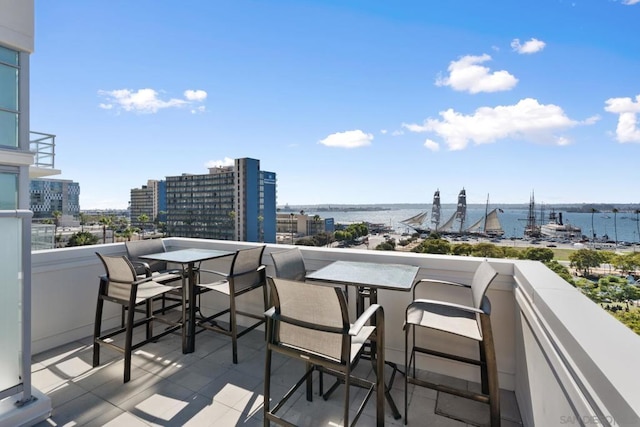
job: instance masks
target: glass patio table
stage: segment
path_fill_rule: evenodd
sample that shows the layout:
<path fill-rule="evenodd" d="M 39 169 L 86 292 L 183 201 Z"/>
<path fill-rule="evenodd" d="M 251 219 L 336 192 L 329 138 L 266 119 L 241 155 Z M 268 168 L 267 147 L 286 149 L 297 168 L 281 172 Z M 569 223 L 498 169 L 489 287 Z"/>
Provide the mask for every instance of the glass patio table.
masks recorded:
<path fill-rule="evenodd" d="M 145 259 L 163 261 L 182 265 L 183 274 L 182 282 L 183 286 L 182 295 L 182 317 L 183 321 L 182 334 L 182 350 L 184 354 L 194 352 L 195 348 L 196 308 L 195 297 L 196 299 L 196 277 L 195 264 L 199 262 L 233 255 L 236 252 L 230 251 L 209 249 L 189 248 L 143 255 L 139 257 Z"/>
<path fill-rule="evenodd" d="M 377 304 L 377 290 L 382 289 L 409 292 L 412 288 L 419 270 L 417 266 L 398 264 L 389 264 L 368 262 L 336 261 L 307 275 L 305 279 L 356 287 L 356 312 L 359 317 L 365 310 L 365 299 L 369 299 L 369 304 Z M 385 391 L 386 398 L 390 405 L 395 419 L 402 418 L 390 394 L 388 385 Z M 392 384 L 396 373 L 399 369 L 395 363 L 385 361 L 393 370 L 389 384 Z"/>

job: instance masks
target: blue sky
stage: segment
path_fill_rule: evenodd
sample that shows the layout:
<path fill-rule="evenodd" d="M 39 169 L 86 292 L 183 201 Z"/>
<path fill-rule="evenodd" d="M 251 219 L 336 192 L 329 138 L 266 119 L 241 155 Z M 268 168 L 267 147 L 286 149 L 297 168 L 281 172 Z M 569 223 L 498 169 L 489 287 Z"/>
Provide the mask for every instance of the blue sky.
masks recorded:
<path fill-rule="evenodd" d="M 31 130 L 56 134 L 56 166 L 64 173 L 57 177 L 81 183 L 81 208 L 126 208 L 131 190 L 151 180 L 184 173 L 207 174 L 207 167 L 241 157 L 260 158 L 262 169 L 278 173 L 278 204 L 403 203 L 430 203 L 434 190 L 440 189 L 443 203 L 454 202 L 461 187 L 466 189 L 468 203 L 484 203 L 488 193 L 492 203 L 528 203 L 531 192 L 543 203 L 639 203 L 637 185 L 640 172 L 640 0 L 515 1 L 511 0 L 463 1 L 294 0 L 108 1 L 36 0 L 36 49 L 31 58 Z"/>

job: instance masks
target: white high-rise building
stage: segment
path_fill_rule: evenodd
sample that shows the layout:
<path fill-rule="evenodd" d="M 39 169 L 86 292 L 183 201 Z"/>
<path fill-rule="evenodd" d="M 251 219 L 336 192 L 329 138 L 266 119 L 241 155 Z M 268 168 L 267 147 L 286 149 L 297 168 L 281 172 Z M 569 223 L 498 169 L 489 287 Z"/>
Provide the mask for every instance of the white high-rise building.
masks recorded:
<path fill-rule="evenodd" d="M 0 373 L 0 426 L 14 426 L 31 425 L 47 418 L 51 411 L 51 402 L 49 398 L 31 387 L 31 219 L 29 187 L 30 171 L 36 177 L 35 155 L 31 150 L 29 135 L 29 55 L 34 51 L 34 0 L 0 0 L 0 234 L 4 243 L 0 246 L 0 269 L 2 276 L 0 283 Z"/>

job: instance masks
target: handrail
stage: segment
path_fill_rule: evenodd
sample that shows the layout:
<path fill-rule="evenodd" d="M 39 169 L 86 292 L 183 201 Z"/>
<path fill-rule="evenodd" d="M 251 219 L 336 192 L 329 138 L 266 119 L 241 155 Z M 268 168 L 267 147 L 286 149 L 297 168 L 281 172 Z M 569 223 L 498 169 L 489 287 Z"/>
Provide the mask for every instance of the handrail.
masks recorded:
<path fill-rule="evenodd" d="M 32 131 L 30 131 L 30 151 L 35 153 L 35 157 L 33 166 L 43 168 L 47 168 L 54 169 L 55 151 L 55 139 L 56 135 Z M 34 135 L 40 136 L 34 138 Z"/>

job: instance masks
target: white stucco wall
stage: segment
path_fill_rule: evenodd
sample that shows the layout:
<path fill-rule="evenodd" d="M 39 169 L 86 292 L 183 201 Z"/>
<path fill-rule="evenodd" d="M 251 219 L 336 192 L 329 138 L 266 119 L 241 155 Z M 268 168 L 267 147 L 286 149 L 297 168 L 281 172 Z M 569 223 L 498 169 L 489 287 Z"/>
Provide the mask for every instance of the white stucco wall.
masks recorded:
<path fill-rule="evenodd" d="M 0 0 L 0 43 L 12 48 L 32 53 L 34 49 L 34 0 Z"/>

